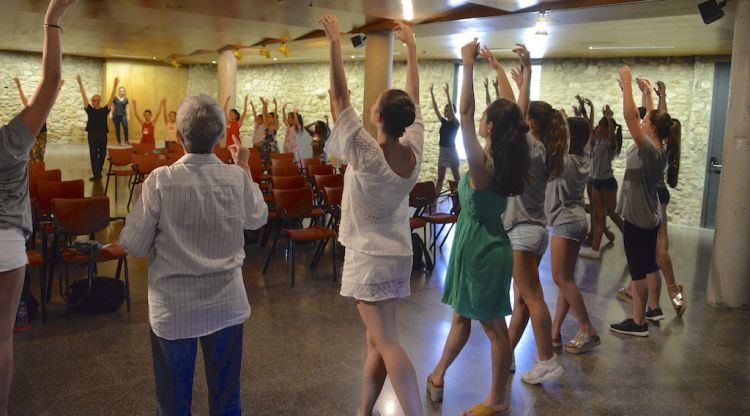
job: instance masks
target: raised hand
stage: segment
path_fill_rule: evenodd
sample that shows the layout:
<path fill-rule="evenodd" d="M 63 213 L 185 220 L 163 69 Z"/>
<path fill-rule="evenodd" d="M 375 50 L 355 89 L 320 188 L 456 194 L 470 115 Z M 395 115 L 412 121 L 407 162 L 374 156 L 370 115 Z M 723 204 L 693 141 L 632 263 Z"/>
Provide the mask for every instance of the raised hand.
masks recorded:
<path fill-rule="evenodd" d="M 609 105 L 605 105 L 603 112 L 604 117 L 608 119 L 612 119 L 613 117 L 613 112 L 610 107 Z"/>
<path fill-rule="evenodd" d="M 656 84 L 657 86 L 655 90 L 658 96 L 660 97 L 664 97 L 666 94 L 666 86 L 664 82 L 662 81 L 657 81 Z"/>
<path fill-rule="evenodd" d="M 521 88 L 523 81 L 523 71 L 521 67 L 516 67 L 518 68 L 512 68 L 511 71 L 511 76 L 514 81 L 519 89 Z"/>
<path fill-rule="evenodd" d="M 411 28 L 407 25 L 402 22 L 399 21 L 395 22 L 396 26 L 393 30 L 394 36 L 400 41 L 405 44 L 409 46 L 416 46 L 415 36 Z"/>
<path fill-rule="evenodd" d="M 516 44 L 517 47 L 512 50 L 518 57 L 518 58 L 523 68 L 531 68 L 531 62 L 530 53 L 524 44 Z"/>
<path fill-rule="evenodd" d="M 619 81 L 622 89 L 625 84 L 629 84 L 628 85 L 632 84 L 632 73 L 630 68 L 626 65 L 624 65 L 619 71 L 620 78 Z"/>
<path fill-rule="evenodd" d="M 430 84 L 429 90 L 431 95 L 434 95 L 434 84 Z"/>
<path fill-rule="evenodd" d="M 326 14 L 321 17 L 319 21 L 323 27 L 323 29 L 329 41 L 340 41 L 340 32 L 339 23 L 337 17 L 333 14 Z"/>
<path fill-rule="evenodd" d="M 50 24 L 58 24 L 65 11 L 73 4 L 78 0 L 52 0 L 49 4 L 46 14 L 45 19 L 45 23 Z"/>
<path fill-rule="evenodd" d="M 236 165 L 244 169 L 249 169 L 249 165 L 248 163 L 250 155 L 250 150 L 240 144 L 233 144 L 227 147 L 235 164 Z M 238 143 L 237 141 L 234 143 Z"/>
<path fill-rule="evenodd" d="M 489 83 L 488 78 L 485 78 L 483 82 L 484 88 L 487 89 L 488 89 L 488 87 Z"/>
<path fill-rule="evenodd" d="M 573 113 L 575 117 L 582 117 L 582 113 L 579 106 L 572 106 L 571 108 Z M 567 113 L 562 109 L 559 111 L 564 114 L 565 117 L 567 117 Z"/>
<path fill-rule="evenodd" d="M 120 80 L 119 77 L 116 77 L 114 80 L 114 84 L 115 86 L 119 85 Z"/>
<path fill-rule="evenodd" d="M 493 87 L 497 90 L 499 87 L 499 83 L 497 79 L 498 78 L 494 78 L 492 81 Z"/>
<path fill-rule="evenodd" d="M 444 90 L 446 94 L 449 94 L 450 89 L 449 88 L 449 84 L 446 82 L 444 86 Z"/>
<path fill-rule="evenodd" d="M 591 100 L 587 98 L 584 98 L 584 103 L 590 107 L 593 108 L 593 104 Z"/>
<path fill-rule="evenodd" d="M 480 53 L 483 57 L 485 57 L 494 69 L 497 70 L 501 65 L 500 63 L 495 57 L 486 45 L 484 45 L 481 50 Z"/>
<path fill-rule="evenodd" d="M 575 98 L 578 102 L 579 103 L 579 107 L 583 107 L 584 103 L 584 99 L 579 95 L 576 95 Z"/>
<path fill-rule="evenodd" d="M 76 78 L 77 82 L 80 84 L 82 84 L 82 79 L 79 73 L 78 75 L 77 73 Z"/>
<path fill-rule="evenodd" d="M 461 51 L 462 59 L 464 64 L 470 63 L 474 63 L 479 53 L 479 45 L 478 38 L 474 38 L 473 40 L 462 47 Z"/>
<path fill-rule="evenodd" d="M 646 79 L 636 78 L 636 81 L 642 93 L 650 93 L 652 87 L 650 81 Z"/>

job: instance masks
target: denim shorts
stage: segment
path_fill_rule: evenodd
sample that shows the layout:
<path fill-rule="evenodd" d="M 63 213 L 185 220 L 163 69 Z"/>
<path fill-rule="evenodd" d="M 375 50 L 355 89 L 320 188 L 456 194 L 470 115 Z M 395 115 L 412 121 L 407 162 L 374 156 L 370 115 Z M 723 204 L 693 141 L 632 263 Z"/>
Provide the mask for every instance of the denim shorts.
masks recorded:
<path fill-rule="evenodd" d="M 535 224 L 524 223 L 513 226 L 507 233 L 510 239 L 513 251 L 523 251 L 532 253 L 540 257 L 544 255 L 548 244 L 548 235 L 546 227 Z"/>
<path fill-rule="evenodd" d="M 580 220 L 563 224 L 552 226 L 552 235 L 558 237 L 577 241 L 581 241 L 585 240 L 588 232 L 588 224 L 586 219 Z"/>

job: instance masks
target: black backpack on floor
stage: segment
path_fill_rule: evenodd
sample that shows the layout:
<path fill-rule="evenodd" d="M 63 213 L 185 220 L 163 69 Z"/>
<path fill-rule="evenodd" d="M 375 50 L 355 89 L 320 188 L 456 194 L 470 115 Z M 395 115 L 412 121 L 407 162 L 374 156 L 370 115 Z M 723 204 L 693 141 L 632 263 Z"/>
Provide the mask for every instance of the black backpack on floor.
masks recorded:
<path fill-rule="evenodd" d="M 125 285 L 123 281 L 112 278 L 100 276 L 97 276 L 90 279 L 83 279 L 74 281 L 70 286 L 68 294 L 68 301 L 74 311 L 85 313 L 108 313 L 116 311 L 120 308 L 125 298 Z"/>

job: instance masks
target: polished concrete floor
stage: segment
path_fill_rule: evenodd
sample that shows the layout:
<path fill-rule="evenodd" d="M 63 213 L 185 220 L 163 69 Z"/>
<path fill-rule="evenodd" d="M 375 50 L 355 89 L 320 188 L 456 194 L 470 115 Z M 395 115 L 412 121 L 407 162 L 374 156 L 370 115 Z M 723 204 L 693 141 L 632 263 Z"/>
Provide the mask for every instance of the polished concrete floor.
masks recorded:
<path fill-rule="evenodd" d="M 561 352 L 559 359 L 566 372 L 558 382 L 532 387 L 520 381 L 520 372 L 532 367 L 535 357 L 534 337 L 529 327 L 515 353 L 519 371 L 510 380 L 512 415 L 750 415 L 750 314 L 712 308 L 704 302 L 711 247 L 711 231 L 674 227 L 670 230 L 672 255 L 678 280 L 688 288 L 690 306 L 683 318 L 677 318 L 664 294 L 661 302 L 667 318 L 651 328 L 649 338 L 627 338 L 609 333 L 608 325 L 630 314 L 630 305 L 615 300 L 615 290 L 628 281 L 620 234 L 600 261 L 580 259 L 575 273 L 592 319 L 602 338 L 602 345 L 590 353 L 576 356 Z M 365 354 L 364 331 L 353 302 L 338 295 L 338 285 L 331 281 L 330 255 L 325 257 L 316 271 L 306 267 L 312 247 L 300 246 L 296 288 L 289 287 L 289 265 L 279 251 L 266 276 L 259 273 L 266 249 L 246 246 L 245 281 L 253 313 L 245 325 L 245 351 L 242 369 L 242 403 L 246 415 L 356 415 L 361 367 Z M 15 335 L 15 370 L 10 408 L 10 415 L 149 415 L 155 412 L 146 293 L 146 259 L 130 259 L 133 309 L 129 316 L 124 309 L 109 315 L 75 315 L 67 323 L 59 296 L 53 299 L 47 326 L 36 320 L 31 331 Z M 422 390 L 426 376 L 439 357 L 450 325 L 451 309 L 440 302 L 450 246 L 446 244 L 433 271 L 412 274 L 412 296 L 401 301 L 397 314 L 401 341 L 414 363 Z M 489 343 L 476 322 L 468 344 L 447 375 L 444 404 L 433 404 L 423 397 L 426 415 L 457 415 L 485 397 L 490 385 Z M 64 179 L 89 178 L 86 148 L 77 145 L 50 145 L 47 161 L 50 168 L 62 167 Z M 193 414 L 208 415 L 202 360 L 198 359 L 193 401 Z M 391 387 L 387 384 L 376 408 L 383 415 L 403 415 Z M 546 298 L 553 313 L 557 291 L 551 279 L 548 253 L 540 268 Z M 122 186 L 114 215 L 123 215 L 127 195 Z M 576 323 L 570 315 L 563 329 L 563 338 L 573 337 Z M 101 193 L 104 185 L 87 183 L 87 195 Z"/>

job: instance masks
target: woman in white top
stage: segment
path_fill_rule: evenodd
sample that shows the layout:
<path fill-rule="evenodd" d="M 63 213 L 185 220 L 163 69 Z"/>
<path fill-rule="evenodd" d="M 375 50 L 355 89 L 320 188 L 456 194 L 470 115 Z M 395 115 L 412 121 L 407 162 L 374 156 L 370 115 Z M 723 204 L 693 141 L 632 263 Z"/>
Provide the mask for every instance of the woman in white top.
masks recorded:
<path fill-rule="evenodd" d="M 176 135 L 176 118 L 177 114 L 175 111 L 171 111 L 167 112 L 166 98 L 164 101 L 164 120 L 167 134 L 166 139 L 167 142 L 177 142 Z"/>
<path fill-rule="evenodd" d="M 405 415 L 423 415 L 414 367 L 399 343 L 396 334 L 396 299 L 410 295 L 409 281 L 412 265 L 412 251 L 409 224 L 408 195 L 417 180 L 422 158 L 424 127 L 418 101 L 419 82 L 414 35 L 410 28 L 399 22 L 394 30 L 395 37 L 408 47 L 406 92 L 392 88 L 382 92 L 370 110 L 370 120 L 377 129 L 377 136 L 373 137 L 364 129 L 350 102 L 341 52 L 339 23 L 333 14 L 322 16 L 321 21 L 331 45 L 331 95 L 338 118 L 333 133 L 326 145 L 326 151 L 347 162 L 339 240 L 347 249 L 342 276 L 341 295 L 355 298 L 361 318 L 367 329 L 368 354 L 365 362 L 359 415 L 370 415 L 387 376 L 389 376 Z"/>

